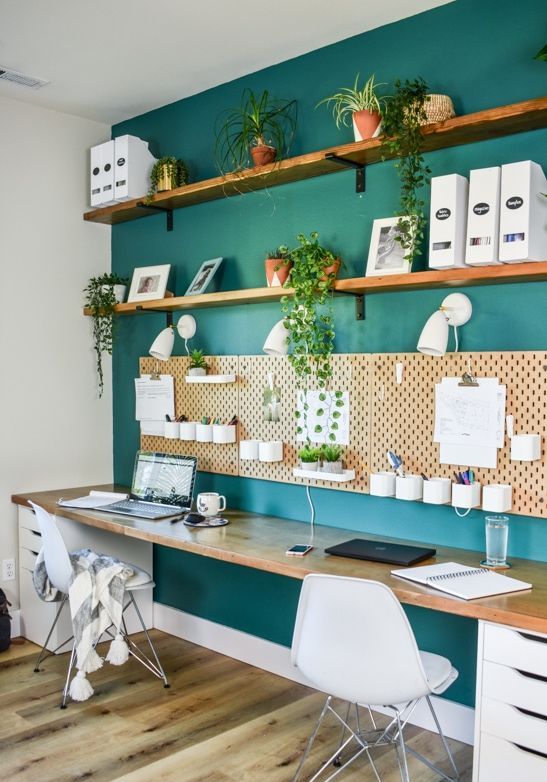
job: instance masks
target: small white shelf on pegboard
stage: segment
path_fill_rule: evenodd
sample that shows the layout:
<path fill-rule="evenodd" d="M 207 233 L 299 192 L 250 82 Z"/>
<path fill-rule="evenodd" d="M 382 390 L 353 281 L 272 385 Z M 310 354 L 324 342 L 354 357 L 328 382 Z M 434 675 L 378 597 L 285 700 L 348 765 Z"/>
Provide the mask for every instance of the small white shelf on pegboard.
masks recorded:
<path fill-rule="evenodd" d="M 226 375 L 215 375 L 193 376 L 186 375 L 185 379 L 187 383 L 223 384 L 227 384 L 236 382 L 237 376 L 234 374 L 228 374 Z"/>
<path fill-rule="evenodd" d="M 348 482 L 355 479 L 355 470 L 345 470 L 341 473 L 333 473 L 323 472 L 319 470 L 306 470 L 298 468 L 293 468 L 293 476 L 301 478 L 312 479 L 323 481 L 341 483 Z"/>

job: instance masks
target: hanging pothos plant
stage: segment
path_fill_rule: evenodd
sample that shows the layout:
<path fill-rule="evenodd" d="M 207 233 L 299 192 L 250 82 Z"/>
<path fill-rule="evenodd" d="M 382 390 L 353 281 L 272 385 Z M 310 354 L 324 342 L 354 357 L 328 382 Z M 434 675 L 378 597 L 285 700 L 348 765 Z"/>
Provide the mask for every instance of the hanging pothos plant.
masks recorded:
<path fill-rule="evenodd" d="M 335 408 L 328 416 L 327 409 L 331 407 L 327 390 L 332 377 L 331 359 L 335 336 L 332 303 L 334 282 L 341 262 L 336 254 L 319 244 L 317 232 L 312 232 L 309 238 L 302 234 L 297 235 L 299 245 L 290 251 L 284 247 L 280 249 L 287 252 L 293 264 L 290 276 L 284 286 L 294 290 L 293 296 L 284 296 L 281 301 L 291 351 L 288 357 L 296 376 L 297 395 L 301 402 L 302 411 L 296 409 L 297 425 L 297 435 L 305 434 L 308 440 L 307 420 L 309 409 L 307 394 L 313 382 L 319 390 L 319 407 L 314 411 L 319 419 L 324 415 L 325 424 L 316 423 L 315 432 L 319 435 L 325 428 L 329 440 L 333 441 L 337 438 L 334 432 L 338 427 L 337 419 L 340 415 L 338 408 L 342 397 L 336 397 Z M 323 409 L 321 402 L 326 403 Z"/>
<path fill-rule="evenodd" d="M 395 166 L 401 183 L 398 227 L 401 234 L 397 237 L 405 252 L 405 259 L 411 264 L 420 253 L 420 245 L 423 239 L 426 220 L 424 211 L 425 203 L 419 192 L 424 185 L 428 184 L 431 171 L 425 162 L 422 154 L 423 140 L 420 126 L 427 121 L 425 106 L 428 99 L 427 92 L 429 87 L 421 77 L 411 81 L 394 81 L 395 92 L 386 103 L 383 118 L 383 130 L 382 151 L 384 159 L 388 157 L 396 158 Z"/>
<path fill-rule="evenodd" d="M 83 290 L 86 294 L 85 305 L 89 309 L 92 320 L 93 347 L 95 354 L 99 388 L 99 398 L 103 393 L 104 385 L 102 361 L 103 352 L 112 355 L 113 340 L 115 323 L 114 314 L 115 306 L 120 300 L 116 286 L 127 286 L 128 280 L 113 273 L 106 273 L 97 277 L 90 278 L 87 287 Z"/>

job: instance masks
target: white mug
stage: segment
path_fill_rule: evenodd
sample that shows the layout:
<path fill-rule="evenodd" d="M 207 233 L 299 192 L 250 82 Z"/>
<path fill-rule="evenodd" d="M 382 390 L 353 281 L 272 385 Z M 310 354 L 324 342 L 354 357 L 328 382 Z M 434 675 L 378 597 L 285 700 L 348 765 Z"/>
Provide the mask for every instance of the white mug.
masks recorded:
<path fill-rule="evenodd" d="M 220 512 L 226 510 L 226 499 L 224 496 L 214 492 L 208 493 L 200 493 L 197 497 L 197 511 L 201 514 L 207 517 L 214 517 Z"/>

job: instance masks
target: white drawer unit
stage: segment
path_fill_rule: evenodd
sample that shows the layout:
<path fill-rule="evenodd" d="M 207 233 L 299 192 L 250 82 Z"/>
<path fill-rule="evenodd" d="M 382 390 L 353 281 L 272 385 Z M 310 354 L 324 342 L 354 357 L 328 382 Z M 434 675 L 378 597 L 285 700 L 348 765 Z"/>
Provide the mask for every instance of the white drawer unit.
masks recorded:
<path fill-rule="evenodd" d="M 527 782 L 545 782 L 547 778 L 547 635 L 479 621 L 479 633 L 473 782 L 513 782 L 518 779 Z"/>
<path fill-rule="evenodd" d="M 44 644 L 59 604 L 42 601 L 37 595 L 31 578 L 36 557 L 41 547 L 41 537 L 34 513 L 28 508 L 20 507 L 18 512 L 19 524 L 19 567 L 21 635 L 39 645 Z M 132 563 L 152 574 L 152 543 L 90 527 L 72 520 L 56 517 L 56 521 L 69 551 L 85 548 L 89 548 L 99 553 L 104 553 Z M 52 634 L 48 647 L 51 652 L 73 635 L 69 609 L 65 608 Z M 153 627 L 153 602 L 152 589 L 137 590 L 134 594 L 147 628 Z M 127 611 L 126 623 L 129 633 L 138 632 L 141 628 L 132 608 Z M 66 645 L 58 651 L 66 651 L 71 647 Z"/>

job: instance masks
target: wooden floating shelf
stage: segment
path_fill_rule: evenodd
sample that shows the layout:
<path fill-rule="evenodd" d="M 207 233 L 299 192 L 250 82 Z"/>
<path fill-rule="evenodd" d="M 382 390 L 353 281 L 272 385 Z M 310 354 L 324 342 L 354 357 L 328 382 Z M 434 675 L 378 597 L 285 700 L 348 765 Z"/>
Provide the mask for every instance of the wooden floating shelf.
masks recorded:
<path fill-rule="evenodd" d="M 226 197 L 233 196 L 346 170 L 333 160 L 328 159 L 329 155 L 335 155 L 361 165 L 375 164 L 382 161 L 381 140 L 373 139 L 333 147 L 287 159 L 274 164 L 244 170 L 238 174 L 231 174 L 197 182 L 154 196 L 150 203 L 163 209 L 172 210 Z M 473 113 L 423 127 L 422 132 L 424 139 L 423 149 L 427 152 L 542 128 L 547 125 L 547 97 L 541 97 L 517 103 Z M 84 214 L 84 220 L 97 223 L 114 224 L 149 216 L 156 212 L 138 206 L 144 197 L 89 211 Z"/>
<path fill-rule="evenodd" d="M 426 271 L 377 277 L 362 277 L 336 280 L 334 291 L 343 294 L 364 295 L 389 292 L 495 284 L 542 281 L 547 280 L 547 261 L 516 264 L 508 264 L 483 268 L 471 267 L 454 268 L 440 271 Z M 279 301 L 283 295 L 291 295 L 291 289 L 263 287 L 190 296 L 182 296 L 137 303 L 127 303 L 116 305 L 115 312 L 121 315 L 131 315 L 143 312 L 167 312 Z M 90 315 L 89 308 L 84 308 L 84 315 Z"/>
<path fill-rule="evenodd" d="M 355 479 L 355 470 L 345 470 L 341 473 L 329 473 L 318 470 L 306 470 L 298 468 L 293 468 L 293 476 L 301 478 L 321 481 L 341 483 L 348 482 Z"/>

